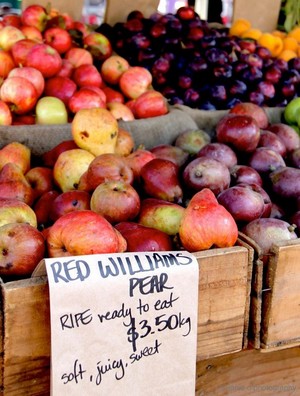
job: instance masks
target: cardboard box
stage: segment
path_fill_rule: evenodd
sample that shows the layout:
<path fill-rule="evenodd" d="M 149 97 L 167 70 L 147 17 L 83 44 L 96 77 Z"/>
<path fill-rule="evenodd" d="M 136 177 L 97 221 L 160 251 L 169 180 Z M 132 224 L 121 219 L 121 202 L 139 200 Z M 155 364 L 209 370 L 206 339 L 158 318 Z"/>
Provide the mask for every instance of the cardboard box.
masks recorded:
<path fill-rule="evenodd" d="M 3 396 L 10 395 L 39 395 L 48 394 L 50 377 L 50 327 L 49 294 L 46 276 L 39 275 L 28 279 L 0 283 L 1 294 L 0 335 L 0 387 Z M 238 240 L 236 246 L 224 249 L 213 249 L 195 253 L 200 266 L 198 332 L 197 359 L 199 360 L 239 351 L 247 347 L 250 298 L 250 288 L 253 260 L 253 249 L 242 240 Z M 137 120 L 119 123 L 131 132 L 137 145 L 149 148 L 161 143 L 172 143 L 181 131 L 199 128 L 189 114 L 181 109 L 171 108 L 168 115 L 145 120 Z M 71 125 L 51 126 L 35 126 L 0 127 L 1 146 L 16 140 L 28 145 L 35 155 L 41 155 L 44 151 L 53 147 L 59 142 L 71 138 Z M 219 115 L 214 112 L 203 112 L 202 124 L 212 128 Z"/>
<path fill-rule="evenodd" d="M 244 19 L 248 20 L 253 28 L 257 28 L 264 32 L 271 32 L 277 28 L 279 15 L 281 4 L 281 0 L 253 0 L 249 1 L 245 0 L 233 0 L 233 9 L 232 22 L 238 19 Z"/>

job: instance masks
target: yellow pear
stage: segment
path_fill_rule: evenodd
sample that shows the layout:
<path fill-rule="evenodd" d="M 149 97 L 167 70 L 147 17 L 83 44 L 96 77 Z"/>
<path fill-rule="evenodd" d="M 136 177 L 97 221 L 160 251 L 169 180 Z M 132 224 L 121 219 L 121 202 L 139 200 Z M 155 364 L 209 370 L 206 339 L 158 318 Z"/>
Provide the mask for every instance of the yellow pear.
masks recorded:
<path fill-rule="evenodd" d="M 108 109 L 102 108 L 91 108 L 89 109 L 80 109 L 74 116 L 71 126 L 72 135 L 75 142 L 79 148 L 86 150 L 96 156 L 106 153 L 114 153 L 117 141 L 118 131 L 118 124 L 117 120 Z"/>
<path fill-rule="evenodd" d="M 87 171 L 89 165 L 95 157 L 93 154 L 86 150 L 79 148 L 63 151 L 58 157 L 54 165 L 53 172 L 54 181 L 59 187 L 63 192 L 78 189 L 78 187 L 81 175 Z"/>

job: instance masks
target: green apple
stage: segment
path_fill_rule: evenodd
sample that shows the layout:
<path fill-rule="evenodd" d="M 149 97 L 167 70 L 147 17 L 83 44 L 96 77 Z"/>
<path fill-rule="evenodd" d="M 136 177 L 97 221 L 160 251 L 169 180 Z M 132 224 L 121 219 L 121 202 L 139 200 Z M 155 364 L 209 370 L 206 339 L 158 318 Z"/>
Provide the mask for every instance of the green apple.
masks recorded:
<path fill-rule="evenodd" d="M 284 110 L 284 117 L 285 121 L 289 124 L 295 124 L 299 123 L 298 120 L 300 120 L 300 97 L 299 97 L 292 99 L 286 106 Z"/>
<path fill-rule="evenodd" d="M 36 113 L 36 124 L 64 124 L 68 123 L 68 113 L 66 107 L 64 103 L 61 99 L 54 97 L 46 96 L 41 98 L 37 101 L 35 113 Z"/>

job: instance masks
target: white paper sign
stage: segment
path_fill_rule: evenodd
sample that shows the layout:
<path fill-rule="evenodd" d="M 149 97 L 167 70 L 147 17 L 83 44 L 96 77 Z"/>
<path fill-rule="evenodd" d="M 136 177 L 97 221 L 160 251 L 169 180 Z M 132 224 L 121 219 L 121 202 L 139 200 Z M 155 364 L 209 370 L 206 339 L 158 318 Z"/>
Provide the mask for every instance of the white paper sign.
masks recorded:
<path fill-rule="evenodd" d="M 129 253 L 68 257 L 45 260 L 50 290 L 51 334 L 51 394 L 55 396 L 65 394 L 71 395 L 156 396 L 193 396 L 195 391 L 199 267 L 195 256 L 185 251 L 162 252 Z"/>

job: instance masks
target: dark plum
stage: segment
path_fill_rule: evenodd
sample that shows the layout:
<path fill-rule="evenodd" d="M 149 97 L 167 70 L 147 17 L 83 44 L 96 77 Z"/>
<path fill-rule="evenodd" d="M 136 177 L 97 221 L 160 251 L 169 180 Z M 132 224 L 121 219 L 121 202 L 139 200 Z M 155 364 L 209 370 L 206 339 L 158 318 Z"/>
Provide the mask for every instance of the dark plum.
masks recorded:
<path fill-rule="evenodd" d="M 234 79 L 230 82 L 232 83 L 229 85 L 228 91 L 232 96 L 237 97 L 243 96 L 247 92 L 248 88 L 245 82 L 244 82 L 240 80 Z"/>
<path fill-rule="evenodd" d="M 265 100 L 264 96 L 261 92 L 255 91 L 251 91 L 253 92 L 249 92 L 248 99 L 252 103 L 256 104 L 260 106 L 264 104 L 264 100 Z"/>
<path fill-rule="evenodd" d="M 184 103 L 189 106 L 193 108 L 197 108 L 200 102 L 200 94 L 195 89 L 191 88 L 188 88 L 183 94 Z"/>
<path fill-rule="evenodd" d="M 274 98 L 275 94 L 275 89 L 274 85 L 270 82 L 266 81 L 260 81 L 257 85 L 257 91 L 262 93 L 264 97 L 265 100 L 268 100 Z"/>
<path fill-rule="evenodd" d="M 207 50 L 206 49 L 205 56 L 206 60 L 210 63 L 213 64 L 224 65 L 228 63 L 228 55 L 226 51 L 216 48 L 211 48 Z"/>
<path fill-rule="evenodd" d="M 248 53 L 250 54 L 241 54 L 240 60 L 246 63 L 250 66 L 254 66 L 260 69 L 263 67 L 263 61 L 257 54 L 253 53 Z"/>
<path fill-rule="evenodd" d="M 228 79 L 232 78 L 232 66 L 227 64 L 223 65 L 214 67 L 212 72 L 213 76 L 217 79 Z"/>
<path fill-rule="evenodd" d="M 277 84 L 280 80 L 282 75 L 282 71 L 276 66 L 274 65 L 270 65 L 265 69 L 264 76 L 265 80 L 270 82 L 274 84 Z"/>

